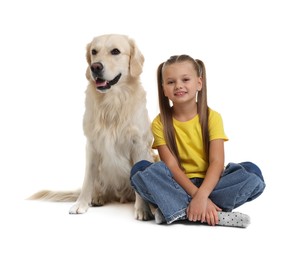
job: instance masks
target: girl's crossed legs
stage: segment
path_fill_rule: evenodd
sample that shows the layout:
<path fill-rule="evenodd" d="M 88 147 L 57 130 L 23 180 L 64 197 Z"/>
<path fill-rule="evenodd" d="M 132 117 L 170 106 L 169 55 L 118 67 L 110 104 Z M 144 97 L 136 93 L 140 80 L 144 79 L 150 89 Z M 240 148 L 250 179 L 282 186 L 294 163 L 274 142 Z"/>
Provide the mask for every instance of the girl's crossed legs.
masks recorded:
<path fill-rule="evenodd" d="M 131 171 L 131 183 L 135 190 L 139 193 L 142 198 L 152 204 L 157 208 L 155 216 L 157 224 L 165 222 L 169 224 L 178 220 L 186 219 L 186 210 L 191 198 L 179 184 L 174 179 L 169 169 L 162 161 L 154 163 L 146 161 L 140 161 L 134 165 Z M 246 227 L 250 221 L 248 216 L 238 212 L 230 212 L 234 209 L 245 203 L 258 197 L 263 191 L 265 187 L 264 179 L 260 170 L 256 165 L 250 162 L 245 162 L 241 163 L 231 163 L 227 165 L 217 185 L 209 197 L 217 206 L 223 209 L 223 212 L 218 212 L 219 221 L 219 225 L 230 226 Z M 198 187 L 202 184 L 203 179 L 199 178 L 195 178 L 190 180 Z"/>

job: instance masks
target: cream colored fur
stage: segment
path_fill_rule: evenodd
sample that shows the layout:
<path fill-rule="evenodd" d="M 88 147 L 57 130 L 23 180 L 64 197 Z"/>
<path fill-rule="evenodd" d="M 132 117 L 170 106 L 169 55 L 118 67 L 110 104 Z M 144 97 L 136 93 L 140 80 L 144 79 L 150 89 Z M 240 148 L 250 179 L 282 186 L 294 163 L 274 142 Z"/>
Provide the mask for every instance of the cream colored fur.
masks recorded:
<path fill-rule="evenodd" d="M 87 139 L 86 152 L 86 171 L 81 191 L 69 192 L 42 191 L 33 195 L 30 199 L 41 199 L 57 201 L 76 201 L 69 211 L 72 214 L 85 213 L 90 206 L 101 205 L 112 201 L 127 202 L 135 201 L 135 218 L 142 220 L 153 218 L 149 207 L 133 190 L 130 184 L 130 171 L 133 164 L 143 159 L 153 161 L 153 154 L 151 148 L 152 136 L 148 114 L 146 107 L 146 94 L 141 84 L 140 79 L 144 58 L 134 41 L 125 35 L 116 35 L 110 34 L 96 37 L 87 46 L 87 58 L 88 66 L 86 74 L 89 83 L 86 91 L 85 112 L 83 122 L 84 133 Z M 108 89 L 104 88 L 97 89 L 96 76 L 91 68 L 93 64 L 102 64 L 102 78 L 109 83 L 121 73 L 119 81 Z"/>

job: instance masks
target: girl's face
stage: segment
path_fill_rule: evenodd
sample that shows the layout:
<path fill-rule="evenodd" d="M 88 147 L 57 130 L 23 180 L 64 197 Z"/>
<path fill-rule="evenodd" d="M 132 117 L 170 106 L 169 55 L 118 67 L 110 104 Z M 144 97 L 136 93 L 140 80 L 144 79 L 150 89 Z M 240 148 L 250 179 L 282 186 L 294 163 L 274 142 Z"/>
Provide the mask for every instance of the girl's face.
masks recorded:
<path fill-rule="evenodd" d="M 169 99 L 175 104 L 189 102 L 196 102 L 196 93 L 202 89 L 202 79 L 196 75 L 197 73 L 192 63 L 188 61 L 180 62 L 165 66 L 162 73 L 163 81 L 162 88 L 163 86 L 164 95 Z"/>

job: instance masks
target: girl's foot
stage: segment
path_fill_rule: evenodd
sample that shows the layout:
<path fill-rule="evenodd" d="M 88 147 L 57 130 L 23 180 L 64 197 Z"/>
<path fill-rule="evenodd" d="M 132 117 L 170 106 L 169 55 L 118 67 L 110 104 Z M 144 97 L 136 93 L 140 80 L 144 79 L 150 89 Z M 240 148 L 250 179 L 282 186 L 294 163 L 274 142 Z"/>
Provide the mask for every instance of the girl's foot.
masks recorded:
<path fill-rule="evenodd" d="M 157 208 L 154 213 L 155 219 L 156 224 L 159 224 L 166 223 L 166 221 L 162 213 L 159 209 L 160 208 Z"/>
<path fill-rule="evenodd" d="M 248 215 L 238 212 L 218 212 L 218 215 L 219 221 L 218 225 L 223 226 L 237 227 L 246 228 L 250 223 L 250 218 Z"/>

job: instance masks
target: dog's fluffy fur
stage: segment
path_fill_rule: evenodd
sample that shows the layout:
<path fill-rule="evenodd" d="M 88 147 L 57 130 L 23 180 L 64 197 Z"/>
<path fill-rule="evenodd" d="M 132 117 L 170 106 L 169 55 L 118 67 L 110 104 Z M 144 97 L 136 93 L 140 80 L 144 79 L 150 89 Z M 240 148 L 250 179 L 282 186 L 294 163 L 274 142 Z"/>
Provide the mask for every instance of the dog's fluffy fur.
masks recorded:
<path fill-rule="evenodd" d="M 130 184 L 130 171 L 133 164 L 141 160 L 154 161 L 154 156 L 151 148 L 152 136 L 148 114 L 146 107 L 146 94 L 140 82 L 140 76 L 144 61 L 144 57 L 132 39 L 125 35 L 108 34 L 94 38 L 87 46 L 87 52 L 86 56 L 88 65 L 86 76 L 89 82 L 86 92 L 85 111 L 83 122 L 84 133 L 87 139 L 86 154 L 86 171 L 82 189 L 74 192 L 41 191 L 33 195 L 29 199 L 41 199 L 53 201 L 77 201 L 70 209 L 71 214 L 85 213 L 90 206 L 99 206 L 112 201 L 127 202 L 135 201 L 135 218 L 145 220 L 153 218 L 149 207 L 133 190 Z"/>

